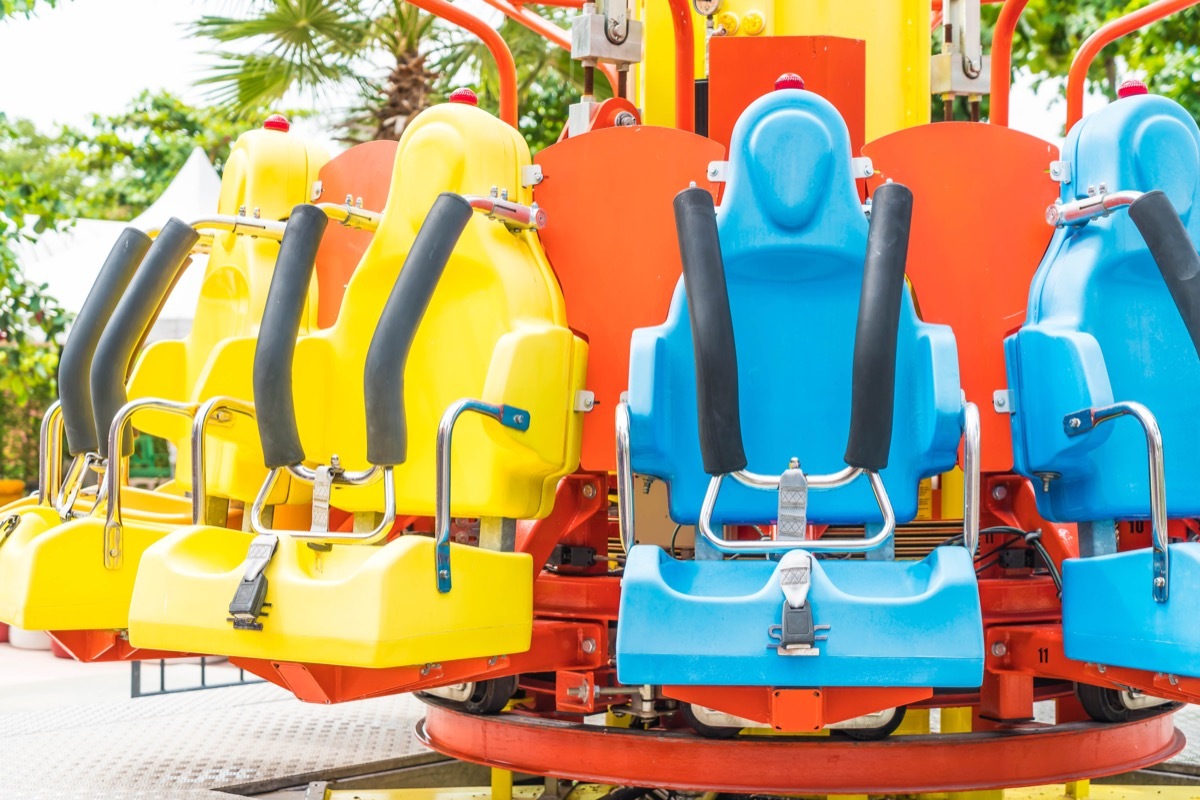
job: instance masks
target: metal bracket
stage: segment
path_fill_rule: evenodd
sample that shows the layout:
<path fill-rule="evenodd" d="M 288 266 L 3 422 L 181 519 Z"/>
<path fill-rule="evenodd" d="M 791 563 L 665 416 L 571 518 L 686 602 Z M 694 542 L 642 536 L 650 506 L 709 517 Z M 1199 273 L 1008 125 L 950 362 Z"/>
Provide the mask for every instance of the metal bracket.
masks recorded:
<path fill-rule="evenodd" d="M 530 164 L 521 167 L 521 185 L 526 188 L 540 184 L 544 178 L 541 164 Z"/>
<path fill-rule="evenodd" d="M 1014 400 L 1012 390 L 1001 389 L 993 391 L 993 408 L 996 413 L 1007 414 L 1013 414 Z"/>
<path fill-rule="evenodd" d="M 595 393 L 587 390 L 580 390 L 576 392 L 573 410 L 577 412 L 589 412 L 594 409 L 595 401 Z"/>
<path fill-rule="evenodd" d="M 628 38 L 629 34 L 629 26 L 627 0 L 600 0 L 598 8 L 607 20 L 605 31 L 606 38 L 614 45 L 623 45 Z"/>
<path fill-rule="evenodd" d="M 313 183 L 311 198 L 311 202 L 315 202 L 323 195 L 323 183 L 320 179 Z"/>
<path fill-rule="evenodd" d="M 729 163 L 728 161 L 713 161 L 709 163 L 706 174 L 709 181 L 721 183 L 726 182 Z"/>
<path fill-rule="evenodd" d="M 875 173 L 872 160 L 868 157 L 854 157 L 851 162 L 851 169 L 852 173 L 856 179 L 865 179 L 873 177 Z"/>
<path fill-rule="evenodd" d="M 1067 183 L 1071 182 L 1073 177 L 1072 162 L 1065 160 L 1058 160 L 1050 162 L 1049 173 L 1051 179 L 1059 183 Z"/>
<path fill-rule="evenodd" d="M 264 573 L 278 546 L 278 536 L 271 534 L 259 534 L 252 540 L 245 563 L 245 570 L 242 578 L 229 605 L 229 619 L 235 629 L 260 631 L 264 628 L 257 620 L 262 616 L 267 616 L 262 611 L 270 605 L 265 602 L 268 583 Z"/>

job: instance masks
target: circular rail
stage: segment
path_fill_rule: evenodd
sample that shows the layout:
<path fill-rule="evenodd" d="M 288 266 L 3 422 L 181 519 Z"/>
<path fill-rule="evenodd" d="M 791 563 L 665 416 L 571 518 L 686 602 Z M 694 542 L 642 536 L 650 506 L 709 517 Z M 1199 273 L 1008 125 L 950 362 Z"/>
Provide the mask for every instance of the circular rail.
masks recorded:
<path fill-rule="evenodd" d="M 1152 713 L 1121 724 L 1081 723 L 1030 726 L 1001 732 L 896 736 L 874 743 L 830 737 L 744 737 L 712 741 L 687 732 L 643 731 L 568 722 L 510 712 L 492 716 L 474 716 L 435 698 L 425 698 L 428 716 L 417 725 L 419 741 L 448 756 L 510 770 L 613 785 L 651 786 L 671 789 L 749 793 L 874 793 L 958 791 L 1050 784 L 1114 774 L 1155 765 L 1177 754 L 1184 746 L 1184 736 L 1173 726 L 1172 711 Z"/>

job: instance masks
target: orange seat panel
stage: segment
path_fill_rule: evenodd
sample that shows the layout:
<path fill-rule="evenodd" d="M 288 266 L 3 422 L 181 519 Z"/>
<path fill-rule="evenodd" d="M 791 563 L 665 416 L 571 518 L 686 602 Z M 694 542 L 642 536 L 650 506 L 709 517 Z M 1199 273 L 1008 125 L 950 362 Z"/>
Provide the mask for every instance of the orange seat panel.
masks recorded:
<path fill-rule="evenodd" d="M 1006 388 L 1003 337 L 1023 323 L 1031 279 L 1045 252 L 1054 229 L 1045 222 L 1045 207 L 1056 198 L 1057 184 L 1047 175 L 1050 162 L 1059 158 L 1057 147 L 1033 136 L 1001 126 L 966 122 L 933 124 L 898 131 L 864 146 L 864 154 L 872 159 L 876 171 L 875 184 L 891 179 L 912 188 L 915 199 L 907 270 L 923 320 L 951 325 L 958 341 L 962 388 L 981 411 L 981 468 L 983 472 L 1010 472 L 1014 463 L 1008 414 L 993 410 L 993 392 Z"/>
<path fill-rule="evenodd" d="M 349 194 L 357 201 L 361 197 L 363 208 L 381 212 L 387 201 L 398 142 L 393 141 L 374 141 L 357 145 L 326 163 L 319 172 L 321 192 L 315 202 L 341 204 Z M 334 223 L 328 226 L 322 238 L 316 259 L 316 270 L 318 289 L 318 328 L 328 328 L 336 321 L 347 284 L 371 241 L 372 233 L 354 229 Z"/>
<path fill-rule="evenodd" d="M 548 223 L 539 236 L 564 293 L 569 326 L 590 342 L 586 389 L 594 393 L 595 405 L 584 421 L 581 463 L 585 470 L 610 471 L 615 469 L 614 413 L 622 392 L 628 388 L 630 338 L 634 329 L 658 324 L 666 315 L 681 269 L 672 205 L 673 198 L 692 182 L 715 193 L 716 185 L 706 179 L 708 163 L 725 158 L 725 148 L 714 141 L 676 129 L 640 126 L 597 130 L 548 146 L 533 159 L 543 169 L 543 180 L 534 190 L 535 201 L 547 211 Z"/>

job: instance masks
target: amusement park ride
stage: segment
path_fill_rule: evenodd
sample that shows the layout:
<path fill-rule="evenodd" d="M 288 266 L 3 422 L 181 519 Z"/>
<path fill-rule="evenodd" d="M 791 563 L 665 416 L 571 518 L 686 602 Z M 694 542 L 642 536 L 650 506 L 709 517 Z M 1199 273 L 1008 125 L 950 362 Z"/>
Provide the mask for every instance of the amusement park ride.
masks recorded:
<path fill-rule="evenodd" d="M 1192 606 L 1200 579 L 1200 462 L 1189 450 L 1200 434 L 1200 270 L 1200 129 L 1180 106 L 1129 81 L 1114 104 L 1082 117 L 1083 76 L 1103 44 L 1192 3 L 1160 0 L 1096 31 L 1071 65 L 1064 149 L 1007 127 L 1011 42 L 1025 0 L 1005 0 L 988 55 L 982 51 L 979 1 L 652 0 L 633 10 L 621 0 L 583 4 L 565 32 L 517 0 L 486 0 L 581 59 L 587 87 L 558 142 L 532 157 L 519 133 L 514 59 L 495 30 L 446 0 L 410 1 L 481 36 L 500 67 L 499 118 L 463 89 L 410 122 L 399 143 L 367 143 L 330 159 L 275 116 L 237 140 L 214 217 L 120 236 L 63 349 L 60 402 L 44 421 L 41 493 L 8 507 L 0 529 L 0 621 L 49 632 L 82 662 L 218 654 L 316 704 L 417 691 L 428 707 L 418 735 L 433 750 L 500 769 L 620 786 L 765 794 L 941 793 L 1074 782 L 1162 763 L 1184 746 L 1171 718 L 1179 703 L 1200 702 L 1200 630 Z M 198 250 L 211 255 L 191 334 L 136 351 L 174 279 Z M 124 485 L 131 425 L 177 444 L 180 469 L 160 491 Z M 929 123 L 930 99 L 990 94 L 990 121 Z M 598 71 L 616 96 L 598 103 L 590 93 Z M 929 37 L 940 25 L 946 43 L 929 65 Z M 1053 723 L 1033 719 L 1039 701 L 1054 701 Z"/>

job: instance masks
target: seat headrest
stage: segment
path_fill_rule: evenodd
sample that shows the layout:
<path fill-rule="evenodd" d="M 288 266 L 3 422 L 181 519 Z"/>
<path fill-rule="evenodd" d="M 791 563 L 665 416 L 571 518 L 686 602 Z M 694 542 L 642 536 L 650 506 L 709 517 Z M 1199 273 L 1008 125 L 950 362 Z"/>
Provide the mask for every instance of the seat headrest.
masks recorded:
<path fill-rule="evenodd" d="M 438 194 L 446 191 L 469 195 L 486 195 L 492 187 L 507 189 L 511 200 L 524 203 L 531 202 L 530 190 L 521 187 L 521 168 L 531 162 L 528 148 L 518 132 L 486 111 L 464 104 L 443 104 L 426 109 L 409 124 L 399 142 L 388 202 L 380 232 L 389 232 L 404 229 L 407 240 L 415 236 Z"/>
<path fill-rule="evenodd" d="M 234 144 L 224 167 L 218 204 L 218 214 L 235 215 L 243 205 L 248 215 L 258 209 L 262 219 L 277 220 L 287 218 L 296 204 L 311 199 L 313 182 L 317 179 L 320 168 L 329 160 L 325 148 L 307 142 L 302 138 L 291 133 L 275 130 L 257 129 L 244 132 Z"/>
<path fill-rule="evenodd" d="M 1072 162 L 1071 181 L 1063 185 L 1063 200 L 1071 201 L 1087 197 L 1089 186 L 1098 188 L 1103 183 L 1108 191 L 1129 190 L 1147 192 L 1157 189 L 1165 191 L 1186 225 L 1200 195 L 1200 130 L 1190 115 L 1175 101 L 1155 95 L 1140 95 L 1119 100 L 1086 117 L 1069 132 L 1063 156 Z"/>
<path fill-rule="evenodd" d="M 844 240 L 844 229 L 848 224 L 865 231 L 866 223 L 852 173 L 852 154 L 848 129 L 834 106 L 814 92 L 796 89 L 777 90 L 754 101 L 739 118 L 732 137 L 726 189 L 720 210 L 722 247 L 727 259 L 744 250 L 777 245 L 815 247 L 837 245 Z"/>

